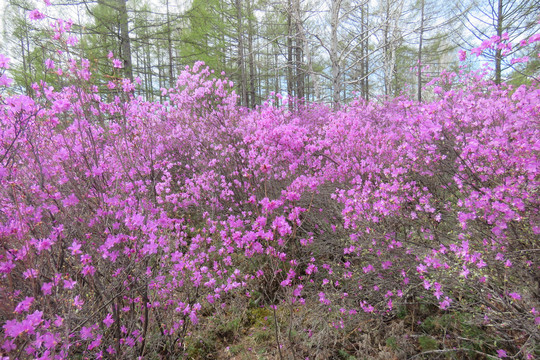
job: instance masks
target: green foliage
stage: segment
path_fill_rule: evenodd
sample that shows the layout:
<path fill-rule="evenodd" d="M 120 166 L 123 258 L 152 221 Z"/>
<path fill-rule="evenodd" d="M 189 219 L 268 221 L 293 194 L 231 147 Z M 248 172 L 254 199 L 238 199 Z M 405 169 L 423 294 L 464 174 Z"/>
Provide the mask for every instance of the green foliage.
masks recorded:
<path fill-rule="evenodd" d="M 354 360 L 358 359 L 356 357 L 349 354 L 345 351 L 341 349 L 338 350 L 338 355 L 340 359 L 347 360 Z"/>
<path fill-rule="evenodd" d="M 407 310 L 408 309 L 404 306 L 399 306 L 397 312 L 396 316 L 400 319 L 405 319 L 408 313 Z"/>
<path fill-rule="evenodd" d="M 208 359 L 212 354 L 216 352 L 217 348 L 217 338 L 211 334 L 206 334 L 206 336 L 200 337 L 195 337 L 188 342 L 186 347 L 186 351 L 189 359 Z"/>
<path fill-rule="evenodd" d="M 420 336 L 418 339 L 420 346 L 423 351 L 435 350 L 438 349 L 438 341 L 433 338 L 429 336 Z"/>
<path fill-rule="evenodd" d="M 396 337 L 393 336 L 386 339 L 386 346 L 387 346 L 394 351 L 396 351 L 398 348 L 397 340 Z"/>
<path fill-rule="evenodd" d="M 226 22 L 227 15 L 231 10 L 228 4 L 224 1 L 208 0 L 194 0 L 187 15 L 189 26 L 182 34 L 181 38 L 183 43 L 180 53 L 185 62 L 190 63 L 196 61 L 203 61 L 211 68 L 217 71 L 226 71 L 229 69 L 226 56 L 227 44 L 226 40 L 233 30 L 230 24 Z"/>

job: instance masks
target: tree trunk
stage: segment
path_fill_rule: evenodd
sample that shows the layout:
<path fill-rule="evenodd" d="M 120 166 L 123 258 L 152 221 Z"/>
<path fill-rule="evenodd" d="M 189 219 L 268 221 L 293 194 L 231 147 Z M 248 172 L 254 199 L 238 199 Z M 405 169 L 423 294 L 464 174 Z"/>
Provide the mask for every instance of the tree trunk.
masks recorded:
<path fill-rule="evenodd" d="M 390 16 L 390 5 L 388 0 L 386 2 L 386 10 L 385 8 L 386 15 L 384 29 L 384 61 L 384 91 L 385 89 L 384 95 L 387 96 L 391 93 L 390 87 L 391 85 L 390 82 L 390 76 L 389 74 L 391 70 L 390 66 L 389 55 L 390 57 L 389 51 L 390 53 L 389 38 Z"/>
<path fill-rule="evenodd" d="M 252 108 L 254 108 L 256 104 L 255 73 L 255 69 L 253 47 L 253 36 L 254 30 L 252 20 L 253 16 L 251 6 L 251 0 L 247 0 L 247 6 L 248 28 L 248 48 L 249 54 L 248 58 L 249 64 L 249 103 Z"/>
<path fill-rule="evenodd" d="M 303 99 L 305 95 L 304 80 L 305 75 L 303 63 L 303 46 L 302 35 L 303 31 L 301 23 L 300 12 L 300 7 L 299 0 L 294 0 L 293 7 L 294 20 L 295 26 L 295 58 L 296 92 L 296 97 L 299 99 Z"/>
<path fill-rule="evenodd" d="M 369 99 L 369 36 L 365 36 L 364 38 L 365 40 L 364 47 L 363 47 L 365 51 L 364 57 L 365 61 L 364 69 L 365 73 L 364 77 L 365 83 L 364 82 L 365 90 L 365 98 L 367 102 Z M 366 32 L 370 33 L 369 32 L 369 2 L 366 2 L 365 25 Z"/>
<path fill-rule="evenodd" d="M 241 0 L 236 0 L 235 2 L 237 14 L 237 21 L 238 43 L 238 58 L 237 62 L 240 75 L 240 81 L 241 103 L 244 106 L 249 106 L 247 95 L 247 86 L 244 56 L 243 32 L 242 21 L 242 4 Z"/>
<path fill-rule="evenodd" d="M 341 100 L 341 79 L 340 62 L 338 56 L 338 39 L 337 35 L 339 23 L 339 16 L 341 5 L 341 0 L 332 0 L 331 13 L 331 21 L 330 25 L 331 36 L 330 53 L 331 69 L 333 101 L 334 107 L 338 107 Z"/>
<path fill-rule="evenodd" d="M 169 0 L 167 0 L 166 3 L 166 7 L 167 29 L 167 40 L 168 50 L 169 62 L 168 66 L 169 70 L 169 81 L 170 87 L 173 87 L 175 82 L 174 83 L 173 63 L 172 46 L 171 29 L 170 24 L 171 20 L 170 19 L 169 4 Z"/>
<path fill-rule="evenodd" d="M 422 100 L 422 47 L 423 43 L 424 21 L 424 9 L 425 5 L 424 0 L 421 0 L 421 14 L 419 43 L 418 54 L 418 77 L 417 81 L 418 83 L 417 94 L 417 98 L 420 103 Z"/>
<path fill-rule="evenodd" d="M 501 70 L 502 53 L 500 49 L 497 49 L 495 56 L 495 83 L 500 85 L 501 81 L 501 77 L 502 69 Z M 504 18 L 503 11 L 503 0 L 498 0 L 497 19 L 497 36 L 501 37 L 503 30 L 503 22 Z"/>
<path fill-rule="evenodd" d="M 287 27 L 288 31 L 287 44 L 287 91 L 290 98 L 294 96 L 294 88 L 293 83 L 294 85 L 293 70 L 293 43 L 292 38 L 293 34 L 292 23 L 292 13 L 291 9 L 292 7 L 291 0 L 288 0 L 287 17 Z M 293 102 L 289 101 L 289 107 L 292 108 L 292 103 Z"/>
<path fill-rule="evenodd" d="M 121 57 L 123 61 L 124 70 L 124 74 L 127 79 L 133 80 L 132 58 L 131 51 L 131 44 L 129 34 L 128 20 L 128 16 L 126 4 L 127 0 L 117 0 L 119 15 L 120 39 L 120 43 Z"/>

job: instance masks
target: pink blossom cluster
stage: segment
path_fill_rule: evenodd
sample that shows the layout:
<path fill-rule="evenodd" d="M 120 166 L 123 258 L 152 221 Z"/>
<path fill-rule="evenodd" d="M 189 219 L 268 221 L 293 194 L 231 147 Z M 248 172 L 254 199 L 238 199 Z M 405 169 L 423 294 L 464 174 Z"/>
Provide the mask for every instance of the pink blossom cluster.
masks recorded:
<path fill-rule="evenodd" d="M 527 355 L 540 340 L 537 285 L 540 266 L 537 250 L 540 231 L 540 90 L 539 86 L 498 87 L 476 75 L 444 73 L 433 81 L 436 99 L 421 104 L 402 97 L 382 103 L 355 101 L 336 110 L 316 104 L 280 108 L 278 96 L 253 110 L 240 108 L 229 80 L 216 78 L 201 62 L 184 69 L 173 88 L 163 89 L 164 102 L 149 102 L 136 95 L 136 84 L 126 79 L 92 86 L 92 70 L 87 59 L 48 59 L 47 68 L 71 84 L 58 89 L 44 82 L 32 85 L 35 95 L 0 95 L 0 352 L 14 358 L 69 359 L 78 356 L 97 358 L 143 358 L 162 345 L 170 354 L 181 353 L 192 329 L 202 325 L 209 315 L 225 312 L 237 299 L 259 293 L 262 306 L 294 305 L 312 308 L 339 333 L 362 317 L 386 317 L 417 298 L 441 311 L 466 312 L 496 328 L 506 349 L 493 346 L 491 353 L 503 357 L 513 352 Z M 69 24 L 57 22 L 54 32 L 60 35 Z M 518 346 L 510 342 L 518 334 L 528 338 Z M 8 69 L 9 59 L 0 54 L 0 68 Z M 112 66 L 121 67 L 115 58 Z"/>

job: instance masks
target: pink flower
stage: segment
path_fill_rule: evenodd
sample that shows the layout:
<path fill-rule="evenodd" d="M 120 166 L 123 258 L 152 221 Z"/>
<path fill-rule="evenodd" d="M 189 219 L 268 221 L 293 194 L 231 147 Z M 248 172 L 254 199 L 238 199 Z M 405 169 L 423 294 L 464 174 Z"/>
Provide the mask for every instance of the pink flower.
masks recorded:
<path fill-rule="evenodd" d="M 521 58 L 515 58 L 511 59 L 511 64 L 513 65 L 517 63 L 527 63 L 529 61 L 529 57 L 527 56 L 525 56 Z"/>
<path fill-rule="evenodd" d="M 15 342 L 12 340 L 6 340 L 2 345 L 2 349 L 9 353 L 11 351 L 15 350 L 16 348 Z M 8 360 L 10 359 L 6 357 L 2 359 Z"/>
<path fill-rule="evenodd" d="M 67 198 L 63 200 L 63 204 L 65 207 L 74 206 L 78 204 L 79 202 L 79 200 L 76 195 L 72 193 L 72 194 L 67 197 Z M 62 107 L 66 107 L 68 106 L 64 106 Z"/>
<path fill-rule="evenodd" d="M 71 280 L 73 279 L 67 279 L 69 280 L 64 280 L 64 288 L 67 289 L 73 289 L 77 281 Z"/>
<path fill-rule="evenodd" d="M 123 68 L 122 60 L 118 59 L 114 59 L 112 60 L 113 64 L 113 67 L 116 68 Z"/>
<path fill-rule="evenodd" d="M 499 358 L 506 358 L 507 356 L 507 352 L 505 350 L 501 349 L 499 349 L 498 351 L 497 349 L 497 354 Z"/>
<path fill-rule="evenodd" d="M 46 17 L 45 16 L 45 15 L 40 12 L 39 10 L 35 9 L 31 11 L 30 10 L 29 17 L 32 20 L 40 20 Z"/>
<path fill-rule="evenodd" d="M 71 250 L 71 254 L 74 255 L 82 254 L 82 251 L 80 251 L 81 245 L 75 239 L 72 243 L 72 244 L 69 248 L 68 246 L 68 250 Z"/>
<path fill-rule="evenodd" d="M 100 334 L 96 336 L 96 339 L 91 342 L 92 343 L 88 345 L 88 350 L 91 350 L 97 347 L 101 344 L 102 336 L 101 334 Z M 95 357 L 98 358 L 99 356 Z"/>
<path fill-rule="evenodd" d="M 54 61 L 49 58 L 45 60 L 45 65 L 47 69 L 54 69 L 55 66 Z"/>
<path fill-rule="evenodd" d="M 73 300 L 73 305 L 79 309 L 81 309 L 84 304 L 84 302 L 80 297 L 78 294 Z"/>
<path fill-rule="evenodd" d="M 0 68 L 10 69 L 8 68 L 10 68 L 9 64 L 10 60 L 11 59 L 7 57 L 2 54 L 0 54 Z"/>
<path fill-rule="evenodd" d="M 529 44 L 540 41 L 540 33 L 536 34 L 535 34 L 529 38 L 528 43 L 529 41 Z"/>
<path fill-rule="evenodd" d="M 445 296 L 445 299 L 443 301 L 439 302 L 439 305 L 442 310 L 444 310 L 448 309 L 452 301 L 453 300 Z"/>
<path fill-rule="evenodd" d="M 41 289 L 43 295 L 50 295 L 52 293 L 51 288 L 52 290 L 53 283 L 49 282 L 47 283 L 43 283 Z"/>
<path fill-rule="evenodd" d="M 103 323 L 108 327 L 106 328 L 110 328 L 110 327 L 114 322 L 114 320 L 112 318 L 112 314 L 110 313 L 108 313 L 106 317 L 103 321 Z"/>
<path fill-rule="evenodd" d="M 25 279 L 32 278 L 37 278 L 39 274 L 39 271 L 35 269 L 31 268 L 32 269 L 27 269 L 27 270 L 23 272 L 23 277 L 24 275 Z"/>
<path fill-rule="evenodd" d="M 477 57 L 481 55 L 483 51 L 484 50 L 480 47 L 476 47 L 478 48 L 473 48 L 471 51 L 471 53 L 476 55 Z"/>
<path fill-rule="evenodd" d="M 1 76 L 0 77 L 0 86 L 4 86 L 8 87 L 12 85 L 13 79 L 9 78 L 4 74 Z"/>
<path fill-rule="evenodd" d="M 521 297 L 519 293 L 513 292 L 511 293 L 509 293 L 509 295 L 512 299 L 517 300 L 521 300 Z"/>
<path fill-rule="evenodd" d="M 11 320 L 7 320 L 5 324 L 4 326 L 3 324 L 4 332 L 5 336 L 8 337 L 14 338 L 24 332 L 23 324 L 19 322 L 15 319 Z"/>
<path fill-rule="evenodd" d="M 80 335 L 82 340 L 85 340 L 90 339 L 94 337 L 92 333 L 93 327 L 82 327 L 82 328 L 80 331 Z"/>
<path fill-rule="evenodd" d="M 284 216 L 277 216 L 273 222 L 272 227 L 273 229 L 278 231 L 281 237 L 289 234 L 292 232 L 292 228 L 286 220 Z"/>
<path fill-rule="evenodd" d="M 459 50 L 458 54 L 459 60 L 460 61 L 462 62 L 466 60 L 467 55 L 466 51 L 462 50 Z"/>
<path fill-rule="evenodd" d="M 67 45 L 73 46 L 77 44 L 79 41 L 79 39 L 77 37 L 73 36 L 69 36 L 66 41 Z"/>
<path fill-rule="evenodd" d="M 16 313 L 20 313 L 28 311 L 32 304 L 34 300 L 34 298 L 32 297 L 27 297 L 17 305 L 14 311 Z"/>
<path fill-rule="evenodd" d="M 126 92 L 130 92 L 134 90 L 135 89 L 135 85 L 128 79 L 122 79 L 122 83 L 123 91 Z"/>

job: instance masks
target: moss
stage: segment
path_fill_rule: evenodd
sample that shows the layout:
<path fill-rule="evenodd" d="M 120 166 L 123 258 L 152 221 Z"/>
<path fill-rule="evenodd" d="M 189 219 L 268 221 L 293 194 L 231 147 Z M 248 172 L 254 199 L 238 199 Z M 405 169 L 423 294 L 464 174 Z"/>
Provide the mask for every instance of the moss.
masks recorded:
<path fill-rule="evenodd" d="M 398 349 L 398 346 L 396 337 L 393 336 L 386 339 L 386 346 L 393 350 L 394 351 Z"/>
<path fill-rule="evenodd" d="M 404 306 L 399 306 L 396 316 L 400 319 L 405 319 L 408 314 L 407 308 Z"/>
<path fill-rule="evenodd" d="M 271 321 L 273 314 L 271 310 L 267 308 L 257 307 L 248 309 L 247 314 L 247 321 L 249 325 L 262 326 L 267 326 L 272 324 L 273 320 Z"/>
<path fill-rule="evenodd" d="M 440 327 L 439 321 L 440 320 L 430 316 L 425 319 L 420 326 L 423 331 L 429 334 L 432 334 L 436 328 Z"/>
<path fill-rule="evenodd" d="M 420 336 L 418 339 L 422 351 L 423 351 L 435 350 L 439 348 L 437 340 L 429 336 Z"/>

